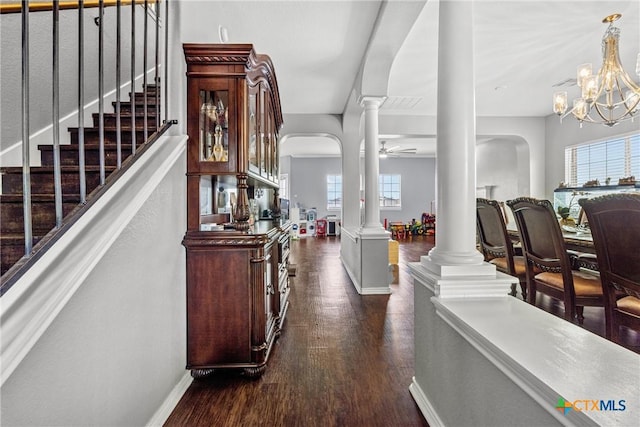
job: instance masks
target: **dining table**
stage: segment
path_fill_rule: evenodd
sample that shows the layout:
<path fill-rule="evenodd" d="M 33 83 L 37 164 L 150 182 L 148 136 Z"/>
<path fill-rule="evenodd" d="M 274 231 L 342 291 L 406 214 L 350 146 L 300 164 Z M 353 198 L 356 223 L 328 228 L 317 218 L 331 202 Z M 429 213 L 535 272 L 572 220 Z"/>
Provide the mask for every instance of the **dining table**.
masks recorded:
<path fill-rule="evenodd" d="M 575 267 L 578 268 L 585 268 L 597 271 L 598 269 L 596 256 L 596 252 L 592 236 L 588 228 L 583 228 L 579 227 L 562 225 L 561 228 L 565 246 Z M 521 239 L 515 223 L 512 222 L 507 225 L 507 233 L 514 244 L 514 248 L 519 248 Z"/>

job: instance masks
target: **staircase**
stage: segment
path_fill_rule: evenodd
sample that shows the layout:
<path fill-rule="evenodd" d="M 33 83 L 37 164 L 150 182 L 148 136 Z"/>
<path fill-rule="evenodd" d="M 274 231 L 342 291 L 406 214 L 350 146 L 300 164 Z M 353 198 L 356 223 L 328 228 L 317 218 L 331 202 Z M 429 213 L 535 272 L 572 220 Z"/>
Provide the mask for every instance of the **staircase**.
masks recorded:
<path fill-rule="evenodd" d="M 2 191 L 0 195 L 0 251 L 1 257 L 0 274 L 4 275 L 24 254 L 23 185 L 23 167 L 1 167 L 0 172 L 2 176 Z M 32 228 L 34 251 L 38 249 L 36 245 L 48 233 L 56 227 L 56 217 L 54 197 L 54 157 L 53 145 L 39 145 L 42 166 L 31 168 Z M 147 85 L 146 90 L 129 95 L 131 102 L 120 102 L 121 140 L 122 163 L 132 155 L 131 133 L 132 110 L 135 116 L 137 150 L 144 145 L 144 98 L 147 97 L 147 125 L 148 137 L 156 132 L 156 92 L 160 96 L 159 87 L 155 85 Z M 63 213 L 64 217 L 81 207 L 79 176 L 79 161 L 78 128 L 69 128 L 71 144 L 60 145 L 62 195 Z M 94 127 L 84 129 L 85 168 L 87 201 L 91 199 L 91 193 L 100 186 L 99 114 L 92 115 Z M 108 182 L 110 174 L 117 169 L 117 146 L 116 113 L 104 113 L 104 148 L 105 172 Z M 116 103 L 112 105 L 115 112 Z"/>

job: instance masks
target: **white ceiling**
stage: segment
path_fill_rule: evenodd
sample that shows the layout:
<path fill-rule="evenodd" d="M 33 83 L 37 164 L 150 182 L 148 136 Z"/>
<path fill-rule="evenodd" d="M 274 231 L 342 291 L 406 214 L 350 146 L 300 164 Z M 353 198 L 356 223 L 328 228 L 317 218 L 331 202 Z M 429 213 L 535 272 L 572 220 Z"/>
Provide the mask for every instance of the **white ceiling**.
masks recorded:
<path fill-rule="evenodd" d="M 597 68 L 601 63 L 601 39 L 605 29 L 602 18 L 613 13 L 623 13 L 616 25 L 621 28 L 620 61 L 636 81 L 635 68 L 640 45 L 640 0 L 592 1 L 494 1 L 476 0 L 474 7 L 474 37 L 476 88 L 476 111 L 478 116 L 519 117 L 544 117 L 551 114 L 551 98 L 555 84 L 574 78 L 577 65 L 590 61 Z M 253 43 L 257 52 L 269 54 L 275 66 L 284 114 L 342 114 L 374 29 L 381 2 L 361 0 L 287 1 L 269 1 L 251 2 L 237 1 L 185 2 L 184 8 L 194 16 L 194 28 L 208 28 L 211 33 L 192 31 L 191 35 L 196 42 L 218 42 L 218 24 L 227 27 L 230 43 Z M 428 1 L 417 18 L 394 60 L 389 79 L 389 97 L 380 114 L 436 115 L 438 1 Z M 288 138 L 282 149 L 284 154 L 328 155 L 339 152 L 337 143 L 317 137 Z M 395 139 L 394 145 L 419 148 L 432 146 L 434 141 Z M 569 98 L 577 97 L 577 87 L 568 86 Z"/>

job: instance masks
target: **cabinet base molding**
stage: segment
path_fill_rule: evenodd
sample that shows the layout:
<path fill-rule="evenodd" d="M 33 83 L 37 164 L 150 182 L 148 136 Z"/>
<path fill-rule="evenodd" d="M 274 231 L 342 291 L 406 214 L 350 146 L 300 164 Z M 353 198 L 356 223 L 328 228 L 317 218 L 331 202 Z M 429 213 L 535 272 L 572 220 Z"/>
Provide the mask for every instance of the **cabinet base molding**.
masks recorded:
<path fill-rule="evenodd" d="M 246 377 L 253 378 L 257 378 L 261 376 L 265 372 L 266 368 L 266 364 L 258 367 L 252 367 L 244 368 L 243 372 Z"/>
<path fill-rule="evenodd" d="M 196 379 L 200 379 L 206 377 L 207 377 L 213 374 L 215 370 L 213 369 L 193 369 L 192 368 L 191 373 L 192 378 Z"/>

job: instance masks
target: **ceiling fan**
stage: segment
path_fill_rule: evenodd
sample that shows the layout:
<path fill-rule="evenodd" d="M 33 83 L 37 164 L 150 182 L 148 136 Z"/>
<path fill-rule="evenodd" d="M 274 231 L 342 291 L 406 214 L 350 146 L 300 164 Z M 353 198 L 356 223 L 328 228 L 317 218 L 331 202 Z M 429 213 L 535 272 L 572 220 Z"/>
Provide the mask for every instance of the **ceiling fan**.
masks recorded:
<path fill-rule="evenodd" d="M 417 148 L 407 148 L 403 149 L 398 146 L 386 147 L 386 141 L 381 141 L 380 143 L 379 158 L 385 158 L 389 156 L 396 157 L 400 155 L 407 154 L 416 154 Z"/>

